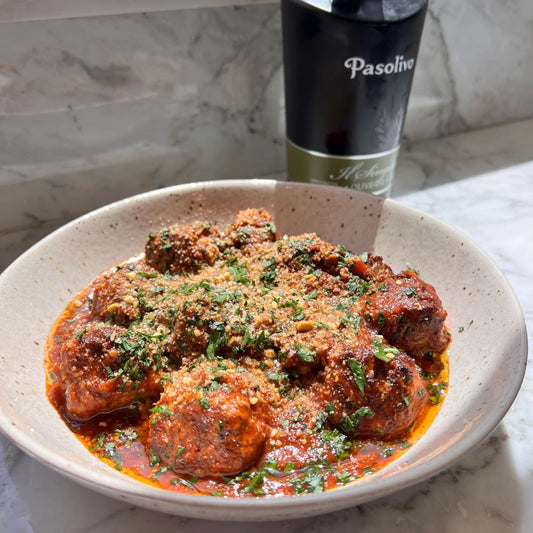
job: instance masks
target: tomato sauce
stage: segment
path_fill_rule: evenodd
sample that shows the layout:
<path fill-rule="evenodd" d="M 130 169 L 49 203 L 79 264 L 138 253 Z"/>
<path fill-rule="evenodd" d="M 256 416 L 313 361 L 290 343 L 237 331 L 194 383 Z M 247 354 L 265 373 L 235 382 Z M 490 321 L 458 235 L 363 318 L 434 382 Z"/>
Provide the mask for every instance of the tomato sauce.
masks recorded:
<path fill-rule="evenodd" d="M 126 475 L 162 490 L 227 497 L 270 497 L 320 492 L 345 486 L 380 470 L 416 443 L 436 417 L 446 394 L 448 375 L 446 313 L 434 289 L 410 269 L 396 274 L 380 257 L 365 253 L 361 257 L 310 234 L 278 238 L 270 213 L 254 208 L 240 212 L 224 231 L 204 221 L 151 234 L 143 253 L 104 272 L 76 296 L 53 325 L 46 345 L 45 364 L 48 398 L 74 434 L 94 456 Z"/>
<path fill-rule="evenodd" d="M 182 493 L 211 495 L 225 497 L 254 497 L 272 495 L 289 495 L 318 492 L 334 489 L 375 473 L 399 457 L 420 439 L 438 414 L 446 394 L 448 378 L 448 362 L 446 352 L 440 356 L 444 367 L 439 376 L 431 381 L 431 388 L 434 392 L 431 405 L 422 414 L 408 433 L 400 439 L 392 441 L 381 441 L 371 438 L 354 438 L 347 458 L 294 470 L 286 466 L 282 470 L 277 469 L 276 461 L 270 461 L 258 468 L 251 469 L 236 476 L 195 478 L 194 476 L 177 475 L 150 454 L 143 442 L 148 422 L 137 413 L 123 409 L 81 424 L 71 421 L 66 414 L 60 390 L 54 371 L 63 339 L 77 331 L 90 319 L 88 304 L 89 289 L 85 289 L 71 302 L 56 323 L 49 337 L 46 349 L 47 393 L 51 402 L 62 415 L 69 427 L 90 453 L 113 468 L 138 481 L 160 489 Z"/>

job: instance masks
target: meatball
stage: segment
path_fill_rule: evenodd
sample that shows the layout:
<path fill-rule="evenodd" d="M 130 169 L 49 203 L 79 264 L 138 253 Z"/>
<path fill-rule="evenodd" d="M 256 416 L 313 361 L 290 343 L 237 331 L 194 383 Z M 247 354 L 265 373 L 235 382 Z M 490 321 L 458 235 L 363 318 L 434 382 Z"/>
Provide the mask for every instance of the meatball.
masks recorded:
<path fill-rule="evenodd" d="M 380 283 L 388 279 L 393 276 L 393 272 L 390 266 L 383 262 L 383 257 L 371 254 L 366 254 L 363 264 L 360 264 L 359 273 L 365 280 L 377 283 Z"/>
<path fill-rule="evenodd" d="M 271 214 L 262 209 L 247 209 L 238 213 L 232 223 L 227 227 L 225 232 L 226 236 L 225 241 L 226 246 L 240 249 L 244 252 L 261 243 L 268 242 L 274 242 L 277 237 L 276 231 Z"/>
<path fill-rule="evenodd" d="M 148 264 L 160 272 L 181 273 L 194 273 L 206 265 L 213 265 L 220 255 L 219 246 L 220 233 L 216 227 L 208 223 L 196 222 L 186 226 L 171 228 L 150 236 L 145 248 L 146 260 Z"/>
<path fill-rule="evenodd" d="M 243 471 L 254 464 L 262 452 L 263 446 L 268 434 L 268 427 L 253 414 L 250 402 L 242 393 L 224 388 L 217 388 L 203 393 L 183 387 L 183 382 L 176 381 L 176 385 L 168 386 L 157 405 L 153 408 L 149 426 L 148 442 L 151 449 L 176 473 L 200 476 L 219 476 L 236 474 Z"/>
<path fill-rule="evenodd" d="M 107 413 L 134 403 L 157 397 L 160 391 L 159 376 L 151 369 L 151 362 L 141 361 L 137 357 L 125 358 L 115 340 L 125 333 L 125 329 L 115 326 L 106 326 L 100 323 L 92 322 L 76 335 L 65 342 L 61 349 L 58 376 L 65 401 L 66 415 L 71 419 L 77 421 L 85 421 L 99 414 Z"/>
<path fill-rule="evenodd" d="M 315 233 L 307 233 L 294 237 L 285 237 L 280 242 L 280 260 L 292 270 L 302 269 L 307 271 L 311 266 L 315 271 L 319 270 L 341 280 L 344 284 L 349 281 L 359 282 L 364 278 L 358 278 L 365 273 L 370 278 L 372 271 L 360 256 L 355 255 L 347 250 L 342 246 L 335 246 L 322 240 Z"/>
<path fill-rule="evenodd" d="M 429 397 L 420 370 L 408 355 L 393 347 L 388 346 L 380 336 L 375 336 L 362 325 L 357 338 L 346 344 L 339 343 L 334 347 L 324 371 L 324 380 L 318 388 L 318 393 L 324 404 L 330 405 L 330 422 L 339 426 L 347 433 L 354 433 L 365 436 L 378 436 L 384 438 L 391 438 L 399 436 L 406 432 L 419 415 L 429 404 Z"/>
<path fill-rule="evenodd" d="M 400 436 L 408 431 L 421 412 L 429 406 L 429 395 L 426 389 L 426 384 L 413 360 L 404 353 L 400 352 L 388 363 L 377 359 L 373 369 L 367 376 L 367 384 L 365 388 L 365 403 L 372 412 L 373 416 L 363 416 L 358 420 L 357 431 L 360 435 L 379 436 L 387 438 Z"/>
<path fill-rule="evenodd" d="M 142 262 L 134 265 L 124 264 L 104 272 L 93 282 L 90 303 L 91 314 L 96 320 L 105 321 L 110 320 L 114 323 L 126 327 L 148 310 L 145 296 L 153 290 L 152 278 L 156 276 L 156 272 Z"/>
<path fill-rule="evenodd" d="M 406 351 L 413 357 L 425 373 L 438 374 L 443 367 L 439 356 L 448 345 L 450 338 L 444 324 L 447 314 L 433 286 L 423 281 L 413 271 L 406 271 L 388 278 L 366 299 L 363 314 L 376 330 L 385 337 L 388 342 Z"/>
<path fill-rule="evenodd" d="M 306 233 L 295 237 L 285 237 L 280 240 L 279 249 L 279 257 L 281 262 L 285 264 L 292 270 L 308 270 L 310 266 L 321 269 L 327 272 L 337 273 L 337 262 L 334 253 L 334 249 L 332 245 L 322 240 L 314 233 Z"/>

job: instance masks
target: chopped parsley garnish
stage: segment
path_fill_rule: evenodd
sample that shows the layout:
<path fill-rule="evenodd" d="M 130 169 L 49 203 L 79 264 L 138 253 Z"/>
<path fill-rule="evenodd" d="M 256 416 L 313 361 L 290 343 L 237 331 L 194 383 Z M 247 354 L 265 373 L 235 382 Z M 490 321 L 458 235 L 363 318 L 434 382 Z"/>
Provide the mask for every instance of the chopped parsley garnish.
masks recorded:
<path fill-rule="evenodd" d="M 266 288 L 270 289 L 271 290 L 275 285 L 275 281 L 278 273 L 275 267 L 273 267 L 266 270 L 259 275 L 259 280 L 262 281 Z"/>
<path fill-rule="evenodd" d="M 208 345 L 206 349 L 206 358 L 212 361 L 219 352 L 221 348 L 226 342 L 226 326 L 224 322 L 218 321 L 214 321 L 209 324 L 209 328 L 210 332 Z"/>
<path fill-rule="evenodd" d="M 302 478 L 294 478 L 291 480 L 295 493 L 299 494 L 306 493 L 318 493 L 324 491 L 324 479 L 320 468 L 316 465 L 311 465 Z"/>
<path fill-rule="evenodd" d="M 150 413 L 154 413 L 163 415 L 166 417 L 170 417 L 173 413 L 171 409 L 167 406 L 163 405 L 157 405 L 150 409 Z"/>
<path fill-rule="evenodd" d="M 378 329 L 382 331 L 385 325 L 385 315 L 383 311 L 378 311 L 377 317 L 377 321 Z"/>
<path fill-rule="evenodd" d="M 427 383 L 427 389 L 430 395 L 430 400 L 432 404 L 437 404 L 441 402 L 446 392 L 447 386 L 447 382 L 437 382 L 433 383 Z"/>
<path fill-rule="evenodd" d="M 271 234 L 275 235 L 277 230 L 276 229 L 275 224 L 269 221 L 267 222 L 265 222 L 264 226 L 267 233 L 271 233 Z"/>
<path fill-rule="evenodd" d="M 374 416 L 374 412 L 370 408 L 366 407 L 362 407 L 357 410 L 351 415 L 345 415 L 341 420 L 341 426 L 346 433 L 350 434 L 356 432 L 357 426 L 362 418 Z"/>
<path fill-rule="evenodd" d="M 352 373 L 355 382 L 358 388 L 363 395 L 364 391 L 366 382 L 365 373 L 365 369 L 363 365 L 358 361 L 350 357 L 347 361 L 349 367 Z"/>
<path fill-rule="evenodd" d="M 295 341 L 294 348 L 296 354 L 302 361 L 307 362 L 314 362 L 317 354 L 317 351 L 299 343 Z"/>
<path fill-rule="evenodd" d="M 162 248 L 163 250 L 167 250 L 171 248 L 172 247 L 172 243 L 170 239 L 170 229 L 166 229 L 159 233 L 160 238 L 163 243 Z"/>
<path fill-rule="evenodd" d="M 403 291 L 406 296 L 410 298 L 414 298 L 419 299 L 419 295 L 417 289 L 413 286 L 409 286 L 408 288 Z"/>
<path fill-rule="evenodd" d="M 247 277 L 248 275 L 248 271 L 246 263 L 238 264 L 240 263 L 236 263 L 228 267 L 228 271 L 233 277 L 235 282 L 245 284 L 249 284 L 251 280 Z"/>
<path fill-rule="evenodd" d="M 374 353 L 375 357 L 385 362 L 390 362 L 394 359 L 395 355 L 401 354 L 400 353 L 399 349 L 389 346 L 384 346 L 382 340 L 375 338 L 372 341 L 374 348 Z"/>
<path fill-rule="evenodd" d="M 209 410 L 210 406 L 209 402 L 207 398 L 201 398 L 198 400 L 202 408 L 207 410 L 208 408 Z"/>
<path fill-rule="evenodd" d="M 295 321 L 299 321 L 305 318 L 305 314 L 303 309 L 300 304 L 297 300 L 288 300 L 290 301 L 280 303 L 279 306 L 281 308 L 292 308 L 293 311 L 291 315 L 291 319 Z"/>
<path fill-rule="evenodd" d="M 364 280 L 358 277 L 354 277 L 351 281 L 349 281 L 347 285 L 350 292 L 351 292 L 350 299 L 354 303 L 360 299 L 371 287 L 371 283 Z"/>
<path fill-rule="evenodd" d="M 321 431 L 320 436 L 325 446 L 333 451 L 337 460 L 342 460 L 348 457 L 353 447 L 353 442 L 348 439 L 347 435 L 343 433 L 336 428 L 326 429 Z"/>
<path fill-rule="evenodd" d="M 253 493 L 258 495 L 263 493 L 261 486 L 262 487 L 267 472 L 263 470 L 259 470 L 252 475 L 249 482 L 245 486 L 242 490 L 243 493 Z"/>
<path fill-rule="evenodd" d="M 157 273 L 151 272 L 140 271 L 136 271 L 136 275 L 141 277 L 148 278 L 155 278 L 159 275 Z"/>
<path fill-rule="evenodd" d="M 337 483 L 343 485 L 344 485 L 354 480 L 353 476 L 352 475 L 349 471 L 341 471 L 343 472 L 338 472 L 336 473 Z"/>
<path fill-rule="evenodd" d="M 348 311 L 347 311 L 340 321 L 340 326 L 349 326 L 356 334 L 360 327 L 361 322 L 361 318 L 359 315 L 355 315 Z"/>

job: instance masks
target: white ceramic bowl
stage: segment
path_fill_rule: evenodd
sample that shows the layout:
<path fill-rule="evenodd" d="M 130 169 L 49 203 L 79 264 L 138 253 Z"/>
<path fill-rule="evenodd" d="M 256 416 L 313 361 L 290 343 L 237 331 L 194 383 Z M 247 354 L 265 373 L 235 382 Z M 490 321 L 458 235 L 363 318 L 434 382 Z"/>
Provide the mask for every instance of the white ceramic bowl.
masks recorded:
<path fill-rule="evenodd" d="M 352 506 L 390 493 L 420 481 L 449 466 L 491 432 L 505 414 L 518 391 L 524 375 L 527 352 L 526 330 L 520 307 L 506 279 L 490 259 L 464 235 L 432 217 L 397 203 L 344 189 L 264 180 L 237 180 L 186 185 L 155 191 L 115 203 L 75 220 L 44 239 L 15 261 L 0 277 L 0 429 L 22 449 L 46 465 L 87 486 L 115 498 L 153 509 L 184 516 L 228 520 L 264 520 L 309 516 Z M 74 295 L 102 270 L 141 251 L 148 233 L 162 227 L 202 219 L 225 225 L 240 208 L 263 207 L 272 212 L 280 235 L 315 232 L 323 238 L 358 253 L 370 251 L 383 256 L 397 271 L 409 266 L 417 270 L 422 278 L 435 286 L 449 314 L 448 324 L 454 338 L 449 351 L 450 366 L 449 393 L 437 418 L 422 439 L 397 460 L 375 474 L 347 486 L 326 493 L 275 498 L 228 499 L 171 493 L 137 482 L 105 465 L 83 448 L 46 399 L 43 348 L 51 324 Z"/>

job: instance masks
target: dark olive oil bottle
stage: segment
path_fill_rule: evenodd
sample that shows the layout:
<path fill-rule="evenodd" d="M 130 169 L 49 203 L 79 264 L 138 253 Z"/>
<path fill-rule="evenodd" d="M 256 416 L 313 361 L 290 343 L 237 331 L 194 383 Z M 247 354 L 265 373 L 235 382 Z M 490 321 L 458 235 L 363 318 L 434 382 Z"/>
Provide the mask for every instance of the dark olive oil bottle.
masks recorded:
<path fill-rule="evenodd" d="M 282 18 L 287 144 L 287 171 L 290 180 L 343 186 L 388 197 L 393 178 L 421 35 L 427 8 L 427 0 L 281 0 Z"/>

